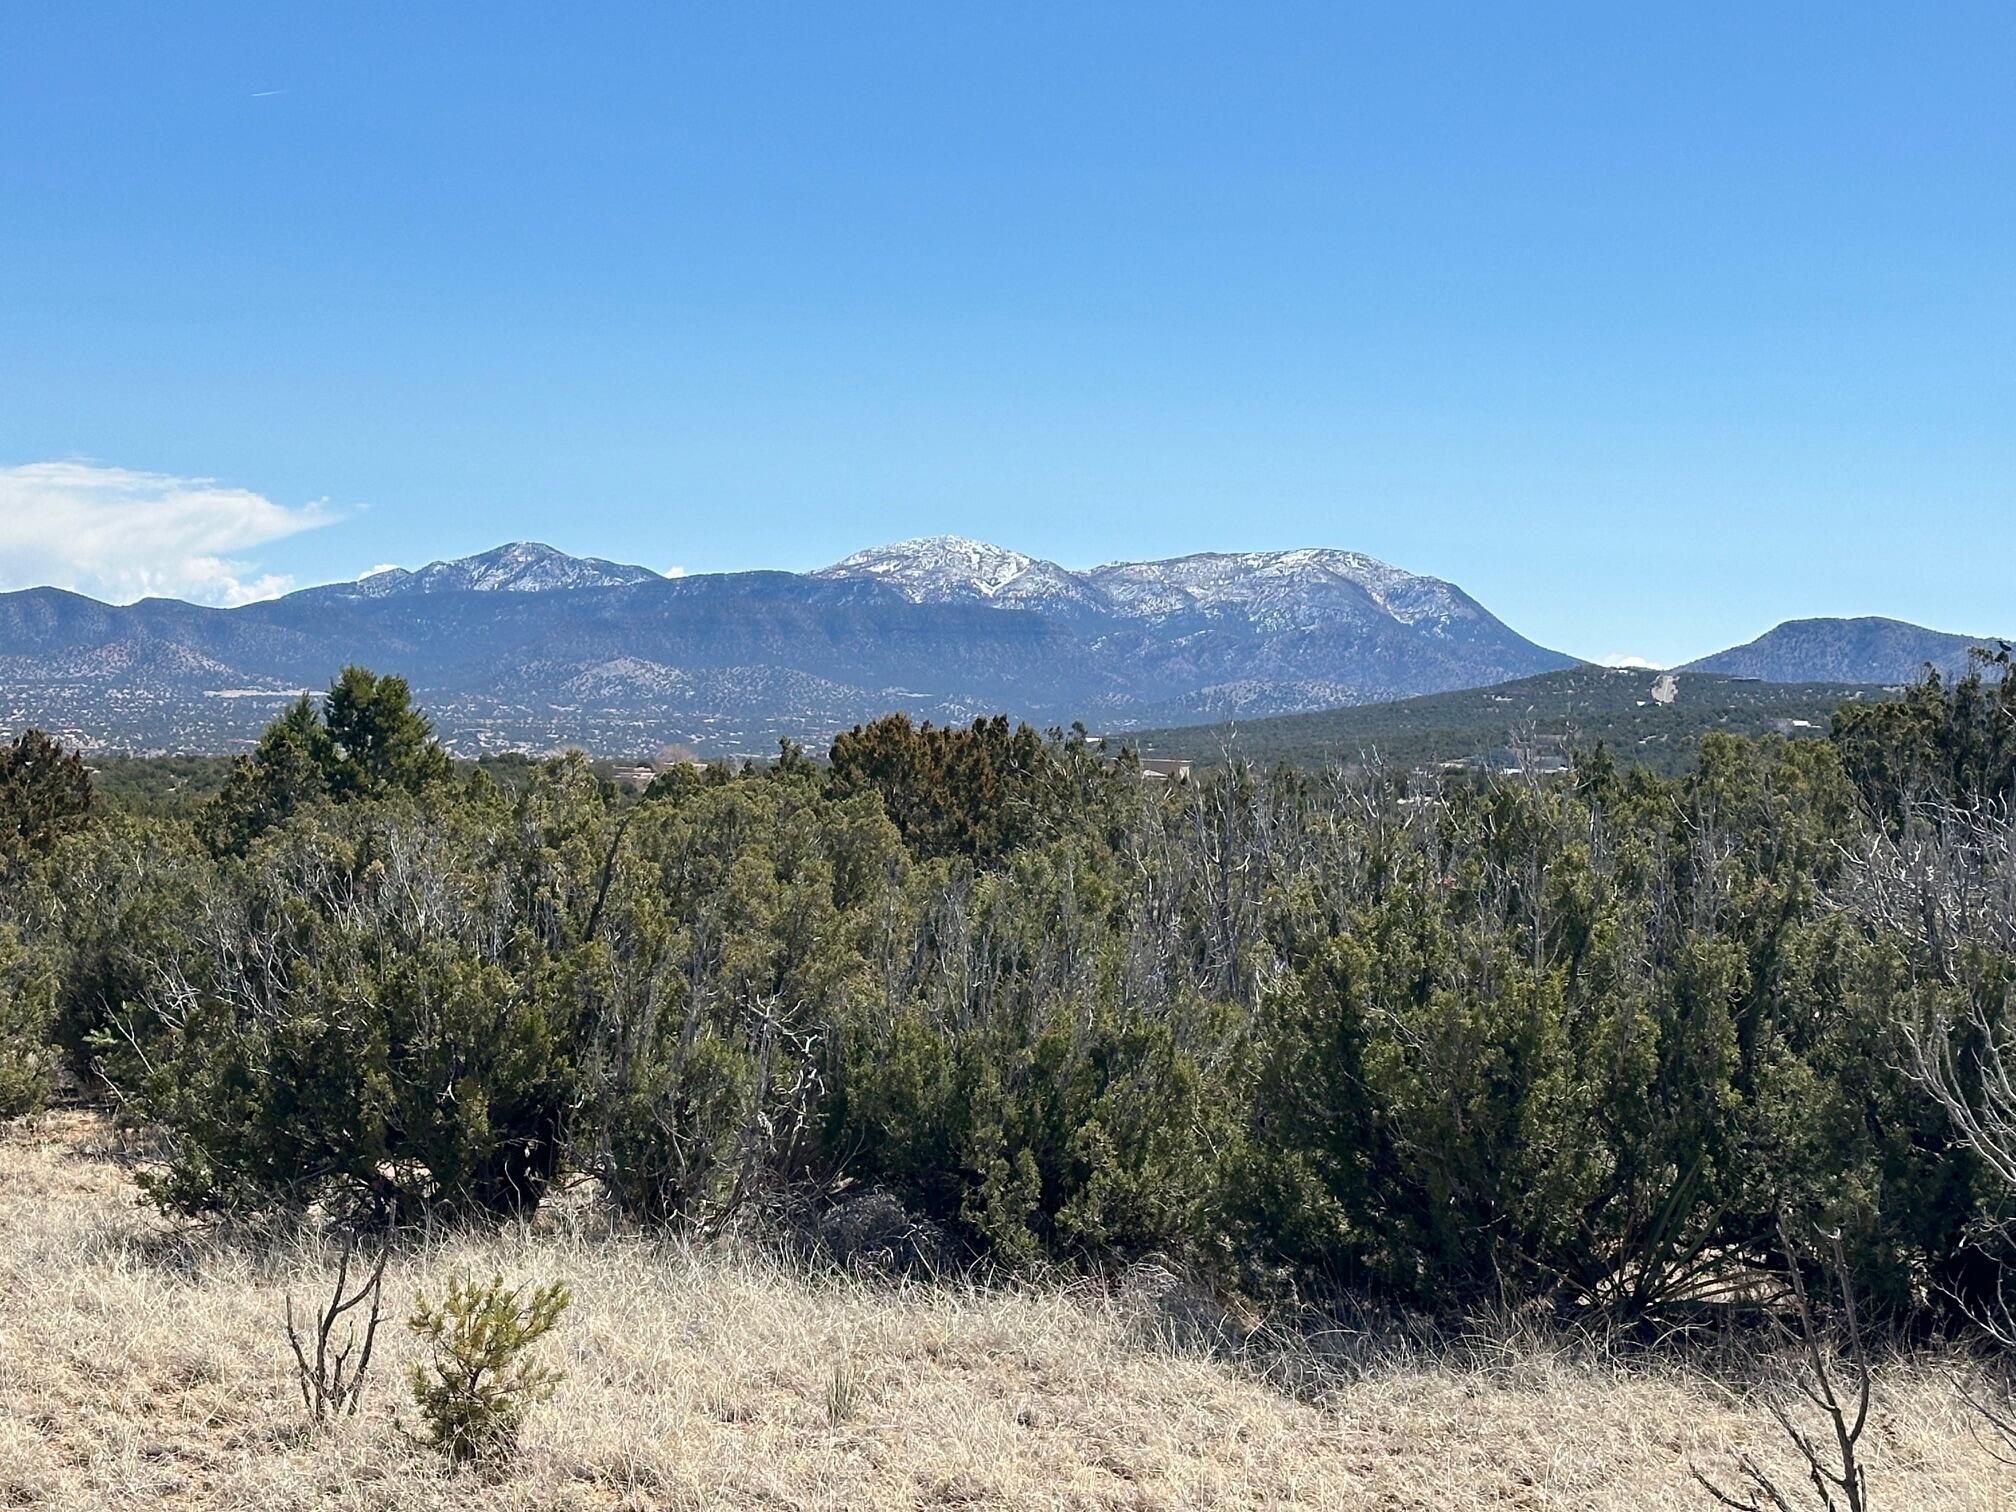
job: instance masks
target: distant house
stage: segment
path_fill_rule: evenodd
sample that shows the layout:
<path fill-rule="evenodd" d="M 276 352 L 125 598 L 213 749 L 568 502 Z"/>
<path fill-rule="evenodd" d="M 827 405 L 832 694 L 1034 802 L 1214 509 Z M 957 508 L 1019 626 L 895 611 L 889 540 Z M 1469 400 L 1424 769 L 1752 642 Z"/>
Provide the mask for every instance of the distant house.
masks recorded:
<path fill-rule="evenodd" d="M 1193 764 L 1189 758 L 1161 758 L 1141 757 L 1137 759 L 1139 777 L 1145 783 L 1186 783 L 1191 780 Z"/>
<path fill-rule="evenodd" d="M 1573 764 L 1571 738 L 1564 734 L 1531 734 L 1517 736 L 1509 743 L 1494 749 L 1475 764 L 1504 773 L 1555 774 L 1570 770 Z"/>

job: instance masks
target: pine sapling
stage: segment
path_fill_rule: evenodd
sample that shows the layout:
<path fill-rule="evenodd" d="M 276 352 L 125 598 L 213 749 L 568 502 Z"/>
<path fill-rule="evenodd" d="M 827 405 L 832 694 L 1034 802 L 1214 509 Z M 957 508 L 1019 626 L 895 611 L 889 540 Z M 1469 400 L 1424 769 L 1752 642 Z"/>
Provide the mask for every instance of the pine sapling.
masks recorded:
<path fill-rule="evenodd" d="M 572 1298 L 568 1286 L 557 1282 L 531 1289 L 505 1286 L 500 1275 L 483 1282 L 458 1277 L 438 1305 L 418 1296 L 408 1327 L 431 1347 L 431 1359 L 411 1367 L 411 1387 L 428 1435 L 422 1440 L 457 1464 L 508 1457 L 514 1448 L 528 1408 L 551 1397 L 562 1373 L 527 1358 L 527 1350 L 552 1329 Z"/>

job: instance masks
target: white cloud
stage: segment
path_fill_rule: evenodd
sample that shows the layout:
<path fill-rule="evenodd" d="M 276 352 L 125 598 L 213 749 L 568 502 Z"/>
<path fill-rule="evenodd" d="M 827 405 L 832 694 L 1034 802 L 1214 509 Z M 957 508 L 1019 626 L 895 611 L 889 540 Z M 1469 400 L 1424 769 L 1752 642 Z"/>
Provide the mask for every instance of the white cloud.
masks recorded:
<path fill-rule="evenodd" d="M 1599 665 L 1622 669 L 1663 670 L 1663 663 L 1642 656 L 1614 653 L 1595 658 Z"/>
<path fill-rule="evenodd" d="M 361 581 L 387 573 L 402 570 L 398 563 L 381 563 L 368 569 L 360 575 L 358 581 Z"/>
<path fill-rule="evenodd" d="M 337 516 L 322 501 L 290 508 L 245 489 L 225 487 L 210 479 L 184 478 L 69 460 L 0 467 L 0 590 L 46 585 L 67 588 L 115 603 L 160 595 L 225 606 L 276 596 L 294 586 L 291 577 L 263 572 L 237 554 L 331 522 Z"/>
<path fill-rule="evenodd" d="M 687 569 L 679 565 L 675 565 L 666 568 L 662 575 L 669 579 L 675 579 L 682 578 L 687 575 Z"/>

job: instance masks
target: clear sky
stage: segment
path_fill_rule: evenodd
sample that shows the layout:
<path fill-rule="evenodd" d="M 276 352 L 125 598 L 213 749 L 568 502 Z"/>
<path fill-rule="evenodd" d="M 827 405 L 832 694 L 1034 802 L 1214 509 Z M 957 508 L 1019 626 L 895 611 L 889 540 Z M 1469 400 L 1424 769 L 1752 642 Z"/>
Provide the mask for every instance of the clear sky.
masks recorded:
<path fill-rule="evenodd" d="M 1632 5 L 724 4 L 701 5 L 142 5 L 10 6 L 0 47 L 0 587 L 59 580 L 111 598 L 164 590 L 221 600 L 529 539 L 668 569 L 807 568 L 890 538 L 957 531 L 1077 565 L 1211 549 L 1338 545 L 1454 580 L 1535 640 L 1586 656 L 1682 660 L 1800 615 L 1879 612 L 1968 633 L 2016 632 L 2016 6 Z"/>

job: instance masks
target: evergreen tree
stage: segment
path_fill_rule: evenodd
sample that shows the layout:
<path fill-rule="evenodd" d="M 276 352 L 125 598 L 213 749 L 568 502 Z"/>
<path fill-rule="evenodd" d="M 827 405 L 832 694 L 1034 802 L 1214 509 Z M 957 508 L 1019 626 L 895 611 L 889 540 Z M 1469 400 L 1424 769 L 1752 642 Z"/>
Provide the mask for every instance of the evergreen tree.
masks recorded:
<path fill-rule="evenodd" d="M 2016 800 L 2016 666 L 2006 642 L 1992 653 L 1976 649 L 1974 667 L 1963 677 L 1947 684 L 1933 668 L 1900 699 L 1845 705 L 1833 719 L 1832 738 L 1866 801 L 1894 827 L 1911 805 L 1930 800 L 1967 805 L 1982 802 L 2008 804 Z"/>
<path fill-rule="evenodd" d="M 330 688 L 324 708 L 324 724 L 339 755 L 332 786 L 340 796 L 377 796 L 395 790 L 417 792 L 448 777 L 450 765 L 445 751 L 434 741 L 429 723 L 413 704 L 410 689 L 403 677 L 377 676 L 358 666 L 346 667 Z"/>
<path fill-rule="evenodd" d="M 202 828 L 205 841 L 220 854 L 242 854 L 254 838 L 306 807 L 328 799 L 338 763 L 336 747 L 310 699 L 305 694 L 267 728 L 252 755 L 235 760 L 225 788 L 205 811 Z"/>
<path fill-rule="evenodd" d="M 224 791 L 208 806 L 198 826 L 203 839 L 217 854 L 243 855 L 255 839 L 302 810 L 326 802 L 378 797 L 397 792 L 416 793 L 447 780 L 452 770 L 447 754 L 433 738 L 429 724 L 413 705 L 406 680 L 348 666 L 331 686 L 320 713 L 306 694 L 267 727 L 252 755 L 235 761 Z"/>
<path fill-rule="evenodd" d="M 80 757 L 32 728 L 0 750 L 0 867 L 18 857 L 45 851 L 62 835 L 82 825 L 92 812 L 94 797 L 90 775 Z"/>
<path fill-rule="evenodd" d="M 984 860 L 998 857 L 1036 835 L 1044 807 L 1043 797 L 1056 773 L 1056 754 L 1029 725 L 1012 725 L 1004 716 L 976 720 L 966 729 L 917 724 L 896 713 L 835 738 L 830 754 L 834 782 L 841 793 L 874 790 L 907 843 L 923 855 L 964 855 Z"/>

